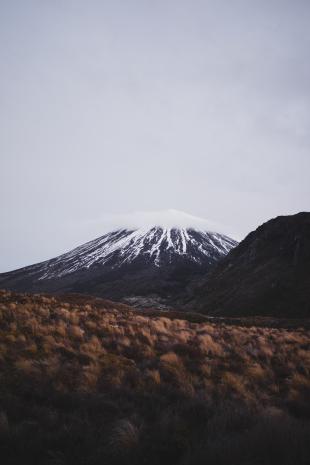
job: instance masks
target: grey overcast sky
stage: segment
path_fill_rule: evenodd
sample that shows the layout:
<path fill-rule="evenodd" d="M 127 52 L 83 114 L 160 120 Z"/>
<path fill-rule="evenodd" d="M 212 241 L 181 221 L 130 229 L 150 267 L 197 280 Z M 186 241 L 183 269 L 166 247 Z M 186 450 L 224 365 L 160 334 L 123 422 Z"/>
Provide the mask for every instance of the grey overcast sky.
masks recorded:
<path fill-rule="evenodd" d="M 126 217 L 133 211 L 177 209 L 219 224 L 224 232 L 239 239 L 271 217 L 310 209 L 310 0 L 303 0 L 86 0 L 0 0 L 0 209 L 0 271 L 5 271 L 55 256 L 81 243 L 101 235 L 117 214 Z"/>

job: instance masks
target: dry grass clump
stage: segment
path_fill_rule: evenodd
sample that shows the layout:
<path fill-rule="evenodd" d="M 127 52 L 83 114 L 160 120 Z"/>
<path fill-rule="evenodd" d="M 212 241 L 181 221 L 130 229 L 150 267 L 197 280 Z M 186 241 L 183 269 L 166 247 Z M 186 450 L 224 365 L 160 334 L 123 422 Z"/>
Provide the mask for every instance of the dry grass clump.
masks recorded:
<path fill-rule="evenodd" d="M 215 341 L 213 337 L 209 334 L 198 334 L 196 338 L 196 343 L 205 354 L 216 356 L 223 356 L 224 354 L 223 345 L 220 344 Z"/>
<path fill-rule="evenodd" d="M 110 436 L 108 440 L 111 451 L 113 455 L 126 455 L 129 451 L 137 446 L 139 442 L 139 428 L 128 419 L 120 419 L 112 426 Z"/>
<path fill-rule="evenodd" d="M 179 356 L 173 352 L 168 352 L 160 356 L 160 358 L 161 362 L 162 362 L 174 365 L 178 365 L 182 364 L 182 362 Z"/>
<path fill-rule="evenodd" d="M 146 369 L 145 374 L 147 379 L 151 380 L 154 384 L 159 385 L 161 381 L 160 373 L 159 370 L 155 369 Z"/>
<path fill-rule="evenodd" d="M 224 389 L 224 393 L 227 393 L 232 395 L 236 395 L 248 401 L 252 401 L 253 397 L 251 391 L 247 388 L 246 384 L 246 380 L 244 377 L 233 372 L 228 371 L 223 374 L 222 379 L 222 388 Z"/>
<path fill-rule="evenodd" d="M 267 381 L 268 375 L 269 375 L 268 370 L 268 368 L 263 368 L 259 363 L 255 363 L 252 365 L 248 365 L 246 371 L 248 377 L 257 381 L 258 382 L 262 382 Z"/>
<path fill-rule="evenodd" d="M 84 335 L 85 331 L 79 326 L 75 323 L 72 323 L 69 327 L 69 336 L 74 339 L 81 340 L 82 342 Z"/>

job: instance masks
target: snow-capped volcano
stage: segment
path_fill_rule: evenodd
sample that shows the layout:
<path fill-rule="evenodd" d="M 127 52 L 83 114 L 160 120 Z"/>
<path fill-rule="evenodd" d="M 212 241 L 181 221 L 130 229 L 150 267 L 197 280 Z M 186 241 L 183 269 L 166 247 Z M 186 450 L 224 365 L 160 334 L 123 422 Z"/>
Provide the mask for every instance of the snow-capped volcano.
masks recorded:
<path fill-rule="evenodd" d="M 186 261 L 199 264 L 210 263 L 219 259 L 237 245 L 236 241 L 220 234 L 189 228 L 168 228 L 159 226 L 149 228 L 145 227 L 134 230 L 123 229 L 114 231 L 87 243 L 42 265 L 42 274 L 39 279 L 49 279 L 66 275 L 82 269 L 88 269 L 93 266 L 101 266 L 105 265 L 118 268 L 136 261 L 143 261 L 147 264 L 152 264 L 158 267 L 168 265 L 181 258 Z"/>
<path fill-rule="evenodd" d="M 203 220 L 172 210 L 160 218 L 149 215 L 143 225 L 134 227 L 132 221 L 130 227 L 118 228 L 53 259 L 14 271 L 0 275 L 0 287 L 21 291 L 52 292 L 74 292 L 91 294 L 118 300 L 124 300 L 138 296 L 150 296 L 171 302 L 176 295 L 184 290 L 193 274 L 198 275 L 208 273 L 215 264 L 237 245 L 236 241 L 220 233 L 210 231 L 209 225 Z M 139 224 L 136 216 L 135 223 Z"/>

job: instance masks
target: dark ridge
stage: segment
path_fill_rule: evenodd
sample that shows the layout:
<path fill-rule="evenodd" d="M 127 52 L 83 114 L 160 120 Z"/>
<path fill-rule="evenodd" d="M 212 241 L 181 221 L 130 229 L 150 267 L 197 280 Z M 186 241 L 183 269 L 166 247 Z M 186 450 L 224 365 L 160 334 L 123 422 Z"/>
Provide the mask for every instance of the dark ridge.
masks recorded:
<path fill-rule="evenodd" d="M 255 315 L 297 318 L 310 316 L 310 213 L 302 212 L 291 216 L 280 216 L 265 223 L 250 234 L 217 265 L 210 274 L 193 285 L 188 305 L 203 313 L 221 316 L 246 316 Z"/>

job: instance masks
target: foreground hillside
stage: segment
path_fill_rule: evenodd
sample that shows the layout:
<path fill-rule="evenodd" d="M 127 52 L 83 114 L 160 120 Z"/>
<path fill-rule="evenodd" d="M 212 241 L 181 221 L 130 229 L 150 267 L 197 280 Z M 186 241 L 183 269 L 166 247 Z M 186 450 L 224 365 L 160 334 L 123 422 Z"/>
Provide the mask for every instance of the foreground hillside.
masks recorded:
<path fill-rule="evenodd" d="M 0 291 L 0 453 L 4 464 L 71 464 L 178 464 L 183 465 L 206 464 L 308 464 L 310 457 L 310 335 L 304 321 L 287 328 L 284 323 L 252 326 L 241 320 L 208 320 L 198 316 L 156 312 L 138 313 L 127 306 L 97 299 L 76 296 L 60 297 L 15 294 L 8 291 Z"/>

